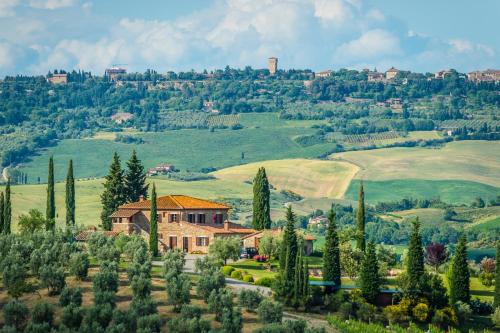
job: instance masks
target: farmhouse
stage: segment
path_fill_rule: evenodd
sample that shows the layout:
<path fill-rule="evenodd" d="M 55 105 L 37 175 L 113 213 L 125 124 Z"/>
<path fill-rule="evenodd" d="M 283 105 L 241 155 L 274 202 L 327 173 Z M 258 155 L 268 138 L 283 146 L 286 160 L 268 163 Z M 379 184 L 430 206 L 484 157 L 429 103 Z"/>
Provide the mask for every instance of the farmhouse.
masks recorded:
<path fill-rule="evenodd" d="M 385 76 L 386 74 L 386 80 L 391 80 L 395 78 L 400 71 L 397 69 L 393 67 L 390 68 L 390 69 L 386 71 Z"/>
<path fill-rule="evenodd" d="M 161 163 L 154 167 L 148 169 L 147 176 L 153 176 L 161 174 L 166 174 L 170 172 L 174 172 L 176 170 L 175 169 L 174 165 L 165 163 Z"/>
<path fill-rule="evenodd" d="M 277 229 L 263 230 L 257 231 L 250 234 L 242 237 L 243 243 L 243 248 L 253 248 L 258 249 L 260 240 L 264 235 L 265 232 L 269 232 L 275 237 L 279 237 L 284 230 L 281 228 L 275 228 Z M 304 253 L 307 255 L 311 255 L 313 251 L 313 242 L 317 239 L 313 236 L 309 235 L 302 235 L 304 242 Z"/>
<path fill-rule="evenodd" d="M 67 75 L 66 73 L 63 73 L 59 74 L 52 74 L 51 76 L 47 77 L 47 81 L 52 84 L 66 84 L 67 82 Z"/>
<path fill-rule="evenodd" d="M 179 248 L 188 253 L 207 253 L 209 245 L 218 237 L 236 236 L 241 237 L 255 233 L 254 229 L 247 228 L 235 223 L 228 221 L 228 211 L 230 207 L 223 204 L 184 195 L 168 195 L 157 198 L 158 238 L 160 250 Z M 140 201 L 123 205 L 111 215 L 113 232 L 122 232 L 128 235 L 139 233 L 149 240 L 150 228 L 151 201 L 142 199 Z"/>

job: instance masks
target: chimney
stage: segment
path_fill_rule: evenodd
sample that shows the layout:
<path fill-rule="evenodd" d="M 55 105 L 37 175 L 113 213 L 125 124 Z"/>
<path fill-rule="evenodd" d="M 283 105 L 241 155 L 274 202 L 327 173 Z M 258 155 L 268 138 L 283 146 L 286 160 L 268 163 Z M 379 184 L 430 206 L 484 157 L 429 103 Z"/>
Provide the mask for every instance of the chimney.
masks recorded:
<path fill-rule="evenodd" d="M 145 199 L 144 200 L 144 195 L 140 195 L 139 200 L 139 202 L 143 202 Z"/>
<path fill-rule="evenodd" d="M 228 231 L 230 228 L 230 222 L 227 220 L 225 220 L 224 223 L 224 230 Z"/>

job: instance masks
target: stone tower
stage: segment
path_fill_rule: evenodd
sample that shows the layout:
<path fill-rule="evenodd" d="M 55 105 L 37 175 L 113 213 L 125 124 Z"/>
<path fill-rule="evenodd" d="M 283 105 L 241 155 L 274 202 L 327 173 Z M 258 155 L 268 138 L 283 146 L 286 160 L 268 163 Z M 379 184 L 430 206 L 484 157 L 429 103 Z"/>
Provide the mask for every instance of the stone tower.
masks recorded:
<path fill-rule="evenodd" d="M 274 57 L 270 57 L 268 60 L 268 68 L 271 75 L 273 75 L 277 72 L 278 66 L 278 58 Z"/>

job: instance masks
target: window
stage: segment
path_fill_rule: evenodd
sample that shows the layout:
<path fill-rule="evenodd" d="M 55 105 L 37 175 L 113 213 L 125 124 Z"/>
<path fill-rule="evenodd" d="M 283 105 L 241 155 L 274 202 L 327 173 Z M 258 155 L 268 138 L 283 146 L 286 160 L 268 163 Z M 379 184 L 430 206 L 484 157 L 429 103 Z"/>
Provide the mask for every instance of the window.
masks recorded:
<path fill-rule="evenodd" d="M 219 213 L 218 212 L 215 216 L 215 223 L 217 224 L 221 224 L 225 221 L 223 221 L 224 219 L 222 218 L 224 218 L 223 214 Z"/>
<path fill-rule="evenodd" d="M 158 223 L 161 223 L 162 221 L 162 216 L 159 212 L 157 215 L 157 219 Z"/>
<path fill-rule="evenodd" d="M 198 223 L 205 223 L 205 216 L 206 218 L 205 214 L 199 214 L 198 217 Z"/>
<path fill-rule="evenodd" d="M 196 221 L 196 214 L 192 213 L 189 213 L 188 216 L 188 222 L 193 223 L 197 222 Z"/>
<path fill-rule="evenodd" d="M 177 248 L 177 237 L 175 236 L 170 236 L 169 239 L 169 246 L 172 250 L 173 249 Z"/>
<path fill-rule="evenodd" d="M 178 214 L 172 214 L 168 215 L 170 216 L 170 222 L 177 222 L 178 220 Z"/>
<path fill-rule="evenodd" d="M 163 234 L 162 233 L 158 233 L 158 237 L 159 239 L 163 239 Z"/>
<path fill-rule="evenodd" d="M 209 238 L 207 237 L 196 237 L 196 245 L 199 246 L 209 246 Z"/>
<path fill-rule="evenodd" d="M 122 223 L 122 218 L 119 218 L 119 223 Z"/>

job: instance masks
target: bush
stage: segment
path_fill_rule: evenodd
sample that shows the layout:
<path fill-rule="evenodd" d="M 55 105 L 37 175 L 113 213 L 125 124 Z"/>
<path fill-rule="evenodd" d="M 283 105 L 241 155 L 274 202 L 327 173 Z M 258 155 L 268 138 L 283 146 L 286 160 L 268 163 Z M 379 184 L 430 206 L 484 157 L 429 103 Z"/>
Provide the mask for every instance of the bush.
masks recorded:
<path fill-rule="evenodd" d="M 264 277 L 260 278 L 255 281 L 255 285 L 267 287 L 271 287 L 273 284 L 275 280 L 274 278 L 270 277 Z"/>
<path fill-rule="evenodd" d="M 254 312 L 258 307 L 264 298 L 260 292 L 253 290 L 248 290 L 244 289 L 239 293 L 238 298 L 238 304 L 245 309 L 250 312 Z"/>
<path fill-rule="evenodd" d="M 113 333 L 134 332 L 136 331 L 136 318 L 132 312 L 128 310 L 115 309 L 113 313 L 112 326 L 114 329 Z"/>
<path fill-rule="evenodd" d="M 257 309 L 257 313 L 259 318 L 261 322 L 266 323 L 279 323 L 282 321 L 283 313 L 283 308 L 282 304 L 268 299 L 262 301 Z"/>
<path fill-rule="evenodd" d="M 54 265 L 46 265 L 40 268 L 40 278 L 42 286 L 46 287 L 49 295 L 57 295 L 62 291 L 65 286 L 65 273 L 63 267 L 57 267 Z"/>
<path fill-rule="evenodd" d="M 144 316 L 137 319 L 137 332 L 141 332 L 154 333 L 160 332 L 161 328 L 161 320 L 158 314 L 151 314 L 153 315 Z"/>
<path fill-rule="evenodd" d="M 185 333 L 208 333 L 210 330 L 210 324 L 208 321 L 201 319 L 202 311 L 201 307 L 187 305 L 183 305 L 180 312 L 180 316 L 175 317 L 167 323 L 167 327 L 169 332 Z"/>
<path fill-rule="evenodd" d="M 472 311 L 470 305 L 466 303 L 460 301 L 455 304 L 456 314 L 458 319 L 461 324 L 465 324 L 470 318 L 472 315 Z"/>
<path fill-rule="evenodd" d="M 222 271 L 225 276 L 231 276 L 231 273 L 236 270 L 235 269 L 235 268 L 231 266 L 223 266 Z"/>
<path fill-rule="evenodd" d="M 419 303 L 412 309 L 412 313 L 414 318 L 421 322 L 426 322 L 428 318 L 429 314 L 429 308 L 427 304 L 423 303 Z"/>
<path fill-rule="evenodd" d="M 456 313 L 454 309 L 450 307 L 445 307 L 445 308 L 437 310 L 436 311 L 432 319 L 432 323 L 445 329 L 449 326 L 454 326 L 458 324 L 458 321 Z"/>
<path fill-rule="evenodd" d="M 196 260 L 196 270 L 200 272 L 200 278 L 197 285 L 197 294 L 206 302 L 208 302 L 208 298 L 213 290 L 218 290 L 224 288 L 225 284 L 225 279 L 223 274 L 218 266 L 211 262 L 210 258 L 206 257 L 202 260 Z"/>
<path fill-rule="evenodd" d="M 345 301 L 346 301 L 346 295 L 343 290 L 340 290 L 335 293 L 325 295 L 324 300 L 324 307 L 328 310 L 333 312 L 337 312 L 339 309 L 341 304 Z"/>
<path fill-rule="evenodd" d="M 59 298 L 59 304 L 64 307 L 71 305 L 73 305 L 77 307 L 81 306 L 82 302 L 82 293 L 80 288 L 73 288 L 65 287 L 62 291 Z"/>
<path fill-rule="evenodd" d="M 96 273 L 92 280 L 93 280 L 93 287 L 94 293 L 101 291 L 106 291 L 117 292 L 118 288 L 118 278 L 117 267 L 115 263 L 108 262 L 104 262 L 101 267 L 98 273 Z"/>
<path fill-rule="evenodd" d="M 492 316 L 492 320 L 493 324 L 497 327 L 500 327 L 500 307 L 497 307 L 495 311 Z"/>
<path fill-rule="evenodd" d="M 131 288 L 133 293 L 133 297 L 136 298 L 145 298 L 150 296 L 151 290 L 151 279 L 145 277 L 141 275 L 137 276 L 134 276 L 131 283 Z"/>
<path fill-rule="evenodd" d="M 493 273 L 488 273 L 484 272 L 480 274 L 479 275 L 479 280 L 484 286 L 489 287 L 493 286 L 494 284 L 495 274 Z"/>
<path fill-rule="evenodd" d="M 96 291 L 98 292 L 94 292 L 94 298 L 93 300 L 95 305 L 103 305 L 107 304 L 114 308 L 116 300 L 115 297 L 115 293 L 111 291 Z"/>
<path fill-rule="evenodd" d="M 492 313 L 493 311 L 493 307 L 491 303 L 480 301 L 482 300 L 477 299 L 473 299 L 469 304 L 473 313 L 477 315 L 488 315 Z"/>
<path fill-rule="evenodd" d="M 4 325 L 15 327 L 17 331 L 23 331 L 27 323 L 28 315 L 29 315 L 29 311 L 26 305 L 20 301 L 16 300 L 12 300 L 6 304 L 3 309 L 4 317 Z"/>
<path fill-rule="evenodd" d="M 350 302 L 343 302 L 338 309 L 340 317 L 344 320 L 349 320 L 354 313 L 354 311 L 353 304 Z"/>
<path fill-rule="evenodd" d="M 377 309 L 374 305 L 367 303 L 361 303 L 358 310 L 356 311 L 356 315 L 359 320 L 366 322 L 370 322 L 374 321 L 375 318 L 377 313 Z"/>
<path fill-rule="evenodd" d="M 87 276 L 88 275 L 89 263 L 88 255 L 86 253 L 82 252 L 77 252 L 79 253 L 73 253 L 70 258 L 69 263 L 69 269 L 72 275 L 74 275 L 77 279 L 82 280 L 84 280 Z"/>
<path fill-rule="evenodd" d="M 71 329 L 78 329 L 81 325 L 84 315 L 84 310 L 78 306 L 71 304 L 68 306 L 64 307 L 63 311 L 62 311 L 60 319 L 62 324 L 67 327 Z"/>
<path fill-rule="evenodd" d="M 50 326 L 52 326 L 54 317 L 54 312 L 53 308 L 50 304 L 43 302 L 44 303 L 39 303 L 35 304 L 32 310 L 32 317 L 31 322 L 37 324 L 41 324 L 45 323 L 49 325 Z"/>
<path fill-rule="evenodd" d="M 209 296 L 208 303 L 210 311 L 215 312 L 215 319 L 220 322 L 223 317 L 223 313 L 226 308 L 233 309 L 233 294 L 230 290 L 226 289 L 222 289 L 220 290 L 213 290 Z"/>
<path fill-rule="evenodd" d="M 247 274 L 243 276 L 243 281 L 249 283 L 253 283 L 254 281 L 253 276 L 248 274 Z"/>
<path fill-rule="evenodd" d="M 394 305 L 388 306 L 384 309 L 384 313 L 388 320 L 390 324 L 404 323 L 410 320 L 409 315 L 408 317 L 409 303 L 407 300 L 403 299 L 398 305 Z"/>
<path fill-rule="evenodd" d="M 236 270 L 231 273 L 231 278 L 238 279 L 238 280 L 242 280 L 243 276 L 243 275 L 242 271 L 238 270 Z"/>
<path fill-rule="evenodd" d="M 269 258 L 267 257 L 269 256 L 263 255 L 256 255 L 253 257 L 253 261 L 254 260 L 258 262 L 267 262 Z"/>

